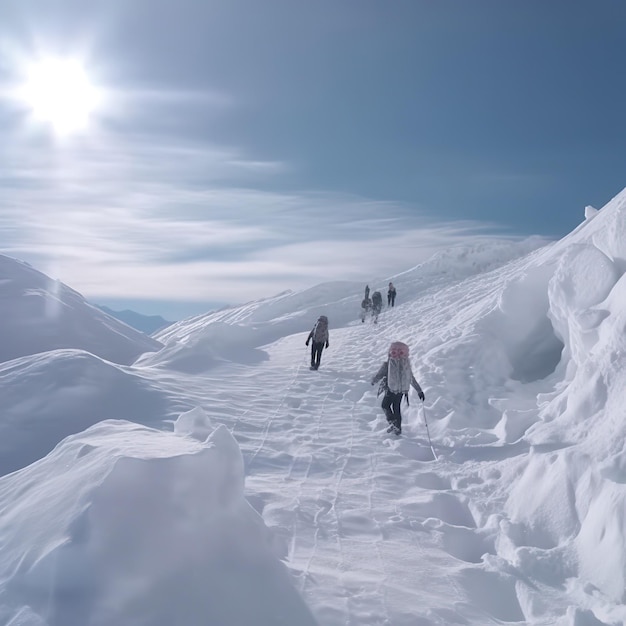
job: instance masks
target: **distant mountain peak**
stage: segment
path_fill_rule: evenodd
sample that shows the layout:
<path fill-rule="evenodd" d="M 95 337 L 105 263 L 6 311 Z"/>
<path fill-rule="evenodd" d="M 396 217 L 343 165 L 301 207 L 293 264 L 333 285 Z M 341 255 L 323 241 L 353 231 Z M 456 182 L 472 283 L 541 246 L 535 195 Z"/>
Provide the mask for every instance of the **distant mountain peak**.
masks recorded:
<path fill-rule="evenodd" d="M 144 315 L 126 308 L 122 311 L 114 310 L 104 305 L 95 305 L 101 310 L 130 326 L 148 335 L 150 335 L 167 327 L 175 322 L 169 321 L 158 315 Z"/>

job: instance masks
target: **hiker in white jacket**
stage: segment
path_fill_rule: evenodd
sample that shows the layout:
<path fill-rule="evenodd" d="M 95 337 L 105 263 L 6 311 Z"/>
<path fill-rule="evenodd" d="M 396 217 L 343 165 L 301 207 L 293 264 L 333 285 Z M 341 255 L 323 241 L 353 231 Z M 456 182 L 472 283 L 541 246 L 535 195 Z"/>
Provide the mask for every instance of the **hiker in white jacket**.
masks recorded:
<path fill-rule="evenodd" d="M 315 370 L 319 369 L 323 349 L 329 347 L 328 318 L 323 315 L 318 318 L 305 343 L 307 347 L 312 339 L 311 354 L 311 370 Z"/>
<path fill-rule="evenodd" d="M 383 387 L 385 394 L 381 404 L 389 425 L 387 432 L 393 432 L 399 435 L 401 431 L 402 416 L 400 407 L 403 396 L 408 397 L 410 385 L 416 390 L 421 401 L 425 401 L 425 396 L 419 384 L 413 375 L 409 358 L 409 349 L 407 345 L 401 342 L 393 342 L 389 350 L 388 360 L 383 363 L 371 381 L 372 385 L 384 379 Z"/>

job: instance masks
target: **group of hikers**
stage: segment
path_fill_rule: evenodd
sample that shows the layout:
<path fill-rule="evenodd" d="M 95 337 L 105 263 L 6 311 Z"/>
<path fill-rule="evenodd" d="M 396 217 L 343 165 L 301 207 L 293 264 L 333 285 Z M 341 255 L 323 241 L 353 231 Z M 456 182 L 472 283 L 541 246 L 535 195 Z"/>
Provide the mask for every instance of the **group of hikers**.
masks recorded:
<path fill-rule="evenodd" d="M 370 292 L 369 284 L 365 286 L 365 296 L 361 303 L 361 320 L 364 324 L 367 315 L 371 315 L 374 323 L 378 323 L 378 318 L 381 312 L 383 302 L 381 293 L 377 290 L 372 293 L 371 300 L 369 296 Z M 388 286 L 387 297 L 387 306 L 394 307 L 396 295 L 396 289 L 391 281 Z"/>
<path fill-rule="evenodd" d="M 406 397 L 408 404 L 408 395 L 411 386 L 415 389 L 421 401 L 426 400 L 423 391 L 413 375 L 409 357 L 409 347 L 404 343 L 396 341 L 391 344 L 387 357 L 371 380 L 371 385 L 379 384 L 378 395 L 385 393 L 381 405 L 389 425 L 386 432 L 398 435 L 402 432 L 401 400 Z M 319 368 L 323 349 L 329 347 L 328 317 L 322 314 L 316 322 L 306 340 L 306 347 L 311 343 L 311 371 Z M 370 288 L 366 285 L 365 292 L 365 297 L 362 303 L 363 312 L 371 309 L 375 324 L 382 307 L 382 298 L 379 291 L 374 292 L 370 301 L 369 296 Z M 396 290 L 390 281 L 388 293 L 388 306 L 394 307 Z M 370 302 L 369 307 L 365 306 L 366 301 Z M 362 322 L 366 314 L 362 313 Z"/>

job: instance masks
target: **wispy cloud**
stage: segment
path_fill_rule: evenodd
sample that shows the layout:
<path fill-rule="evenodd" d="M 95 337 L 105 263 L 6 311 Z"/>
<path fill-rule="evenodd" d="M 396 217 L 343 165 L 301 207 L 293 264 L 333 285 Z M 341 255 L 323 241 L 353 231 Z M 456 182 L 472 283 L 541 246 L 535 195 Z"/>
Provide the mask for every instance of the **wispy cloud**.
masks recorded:
<path fill-rule="evenodd" d="M 0 240 L 5 241 L 4 252 L 22 258 L 93 299 L 102 298 L 236 302 L 339 278 L 361 280 L 396 273 L 422 261 L 438 250 L 495 231 L 491 225 L 471 222 L 438 223 L 425 209 L 344 194 L 307 191 L 281 192 L 281 179 L 290 171 L 288 164 L 247 158 L 243 151 L 228 147 L 195 145 L 191 143 L 163 144 L 135 137 L 124 140 L 103 135 L 66 146 L 35 146 L 34 140 L 15 133 L 13 143 L 0 148 L 0 158 L 4 164 L 0 192 Z"/>

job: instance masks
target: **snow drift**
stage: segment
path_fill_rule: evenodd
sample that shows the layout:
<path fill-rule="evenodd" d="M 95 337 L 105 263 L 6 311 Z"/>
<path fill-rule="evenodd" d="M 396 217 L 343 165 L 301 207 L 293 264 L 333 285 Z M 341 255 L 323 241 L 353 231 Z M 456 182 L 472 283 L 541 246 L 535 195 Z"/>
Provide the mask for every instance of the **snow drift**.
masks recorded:
<path fill-rule="evenodd" d="M 103 421 L 80 434 L 68 438 L 46 458 L 0 481 L 0 537 L 12 539 L 3 543 L 0 564 L 0 579 L 10 579 L 0 596 L 2 623 L 30 625 L 92 626 L 154 626 L 222 624 L 315 624 L 312 616 L 291 585 L 286 570 L 275 555 L 271 534 L 243 497 L 243 462 L 238 446 L 224 427 L 216 428 L 204 442 L 193 438 L 194 430 L 184 427 L 175 435 L 120 421 Z"/>

